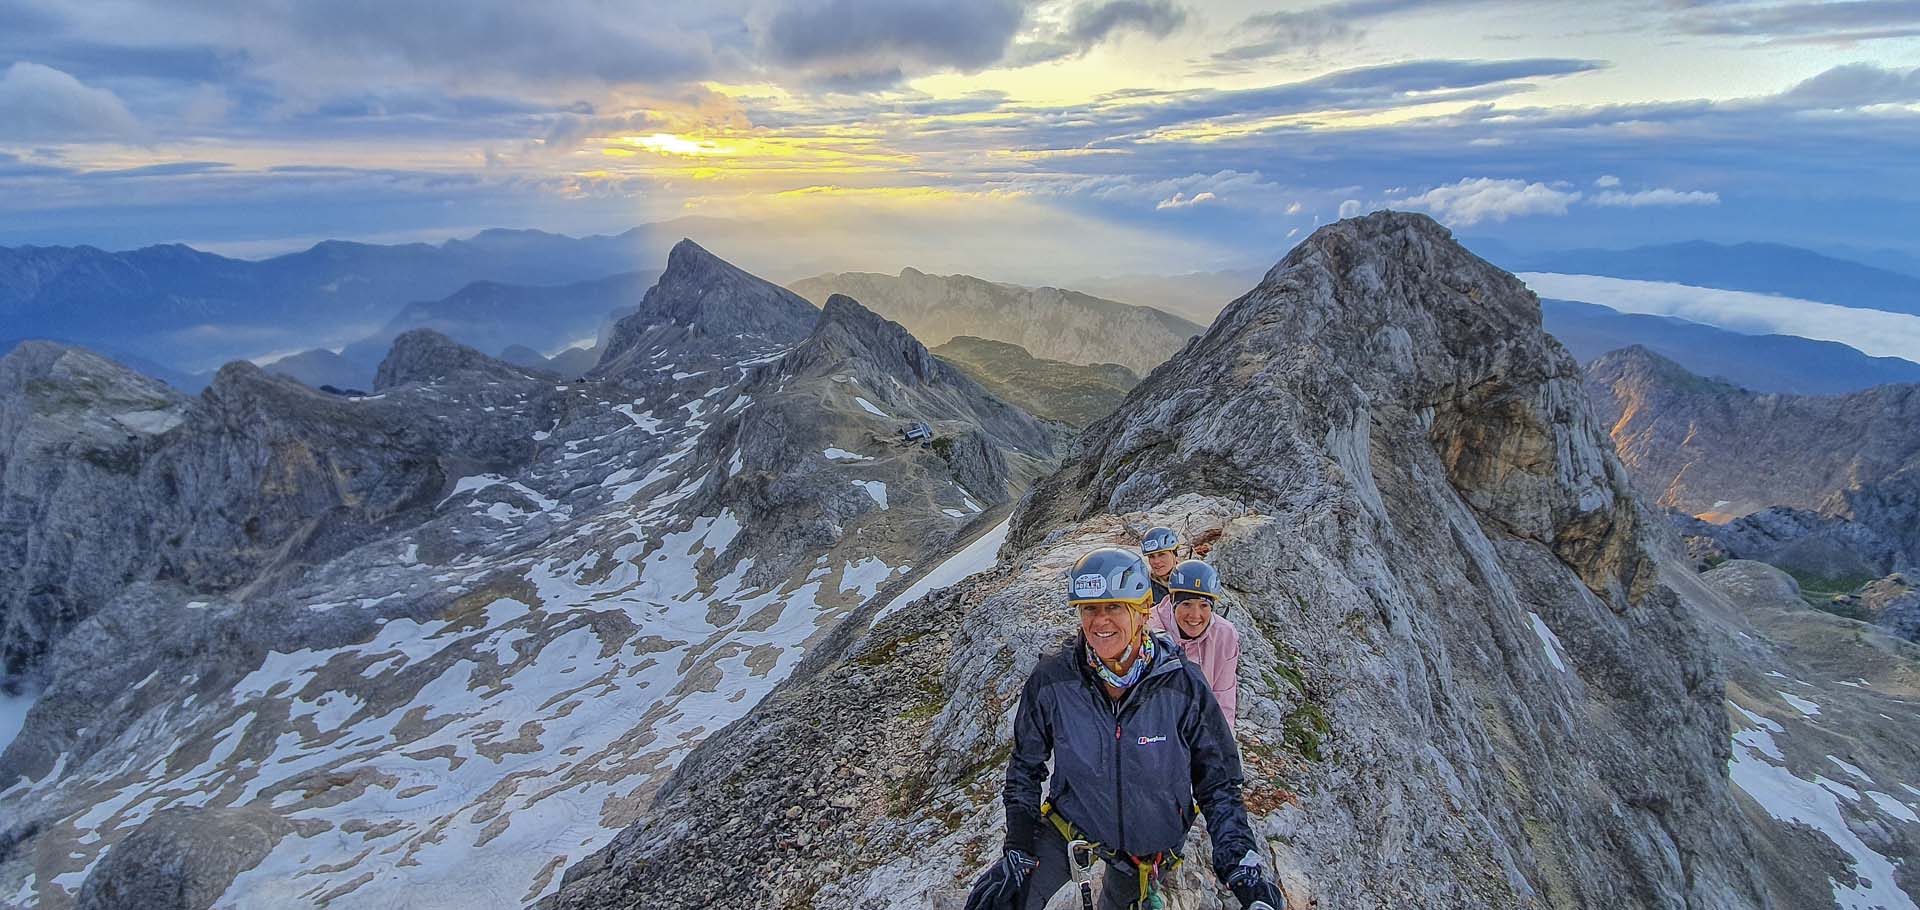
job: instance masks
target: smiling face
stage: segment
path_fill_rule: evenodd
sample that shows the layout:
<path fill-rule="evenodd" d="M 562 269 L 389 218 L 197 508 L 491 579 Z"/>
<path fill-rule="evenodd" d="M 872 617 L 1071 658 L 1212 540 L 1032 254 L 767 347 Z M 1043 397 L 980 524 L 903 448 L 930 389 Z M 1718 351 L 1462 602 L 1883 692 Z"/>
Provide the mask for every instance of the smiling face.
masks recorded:
<path fill-rule="evenodd" d="M 1151 574 L 1155 579 L 1164 580 L 1171 572 L 1178 562 L 1176 552 L 1172 550 L 1165 550 L 1146 555 Z"/>
<path fill-rule="evenodd" d="M 1090 647 L 1099 658 L 1110 665 L 1122 658 L 1138 639 L 1147 621 L 1147 615 L 1135 609 L 1132 605 L 1118 602 L 1079 603 L 1078 608 L 1081 629 Z"/>
<path fill-rule="evenodd" d="M 1181 631 L 1188 638 L 1197 637 L 1205 632 L 1210 625 L 1213 615 L 1213 603 L 1206 598 L 1190 596 L 1175 603 L 1175 620 Z"/>

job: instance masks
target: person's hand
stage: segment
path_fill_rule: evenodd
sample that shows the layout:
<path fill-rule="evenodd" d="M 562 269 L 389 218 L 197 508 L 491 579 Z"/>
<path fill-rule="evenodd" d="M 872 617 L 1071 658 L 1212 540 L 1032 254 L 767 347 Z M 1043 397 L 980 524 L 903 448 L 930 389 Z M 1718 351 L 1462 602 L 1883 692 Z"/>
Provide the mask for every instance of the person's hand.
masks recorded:
<path fill-rule="evenodd" d="M 1286 910 L 1287 904 L 1284 896 L 1277 887 L 1265 879 L 1259 867 L 1254 865 L 1239 865 L 1229 877 L 1227 884 L 1239 901 L 1242 910 L 1253 910 L 1262 906 L 1274 910 Z"/>
<path fill-rule="evenodd" d="M 969 893 L 964 910 L 1016 910 L 1020 905 L 1027 879 L 1037 864 L 1037 860 L 1031 855 L 1019 849 L 1007 849 L 1001 859 L 980 876 Z"/>

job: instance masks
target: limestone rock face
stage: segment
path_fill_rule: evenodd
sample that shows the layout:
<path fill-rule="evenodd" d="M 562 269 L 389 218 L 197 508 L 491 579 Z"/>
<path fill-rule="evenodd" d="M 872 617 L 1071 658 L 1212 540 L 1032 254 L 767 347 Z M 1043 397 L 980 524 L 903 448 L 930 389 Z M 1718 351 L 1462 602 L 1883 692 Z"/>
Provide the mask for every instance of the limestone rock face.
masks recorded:
<path fill-rule="evenodd" d="M 1633 347 L 1601 357 L 1588 366 L 1588 386 L 1596 406 L 1637 483 L 1658 497 L 1659 504 L 1720 524 L 1776 505 L 1860 525 L 1892 543 L 1901 554 L 1894 566 L 1878 562 L 1876 575 L 1920 559 L 1920 384 L 1886 385 L 1844 395 L 1812 396 L 1755 393 L 1718 380 L 1702 378 L 1643 348 Z"/>
<path fill-rule="evenodd" d="M 958 336 L 974 336 L 1018 345 L 1038 357 L 1078 364 L 1119 363 L 1142 375 L 1168 358 L 1202 327 L 1169 313 L 1056 288 L 1032 288 L 991 282 L 965 275 L 934 276 L 909 268 L 895 276 L 867 273 L 830 274 L 795 282 L 792 289 L 808 299 L 823 304 L 835 293 L 858 299 L 869 309 L 899 323 L 929 346 L 939 346 Z"/>
<path fill-rule="evenodd" d="M 21 672 L 37 661 L 48 645 L 99 602 L 144 570 L 142 554 L 152 552 L 167 529 L 146 525 L 127 504 L 142 496 L 140 466 L 163 444 L 165 435 L 188 419 L 190 400 L 164 385 L 83 350 L 44 342 L 24 342 L 0 360 L 0 567 L 0 678 Z"/>
<path fill-rule="evenodd" d="M 80 910 L 208 910 L 237 874 L 261 861 L 280 840 L 293 832 L 295 825 L 265 809 L 179 809 L 160 811 L 115 847 L 82 884 L 75 906 Z"/>
<path fill-rule="evenodd" d="M 1683 560 L 1673 534 L 1641 504 L 1587 404 L 1577 363 L 1540 330 L 1537 301 L 1518 281 L 1465 251 L 1425 216 L 1379 213 L 1321 228 L 1083 437 L 1081 450 L 1021 503 L 996 567 L 891 615 L 692 754 L 639 821 L 574 870 L 542 910 L 695 906 L 954 907 L 1001 843 L 999 797 L 1015 698 L 1037 658 L 1071 629 L 1060 573 L 1090 546 L 1134 544 L 1149 525 L 1223 534 L 1213 550 L 1243 635 L 1240 734 L 1254 822 L 1293 906 L 1753 908 L 1790 906 L 1779 880 L 1800 870 L 1757 868 L 1725 771 L 1730 749 L 1723 688 L 1693 609 L 1661 576 Z M 1176 907 L 1231 907 L 1197 869 Z"/>
<path fill-rule="evenodd" d="M 468 401 L 417 388 L 357 401 L 321 393 L 243 361 L 227 365 L 198 399 L 187 399 L 83 351 L 24 344 L 1 363 L 0 419 L 15 426 L 0 479 L 0 511 L 17 531 L 0 540 L 8 570 L 0 584 L 0 621 L 9 673 L 27 672 L 52 642 L 130 582 L 166 579 L 206 593 L 230 590 L 336 556 L 372 535 L 420 518 L 455 472 L 475 465 L 503 469 L 527 461 L 534 451 L 529 436 L 550 410 L 554 390 L 548 381 L 425 332 L 408 334 L 381 369 L 385 390 L 428 372 L 441 379 L 467 378 Z"/>

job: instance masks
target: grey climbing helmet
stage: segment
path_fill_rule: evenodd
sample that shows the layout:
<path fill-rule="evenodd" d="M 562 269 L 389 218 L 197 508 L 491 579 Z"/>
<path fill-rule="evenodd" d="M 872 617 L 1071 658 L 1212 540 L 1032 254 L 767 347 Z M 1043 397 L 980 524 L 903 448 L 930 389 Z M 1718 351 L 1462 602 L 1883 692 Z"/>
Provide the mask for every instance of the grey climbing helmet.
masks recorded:
<path fill-rule="evenodd" d="M 1184 594 L 1202 597 L 1216 602 L 1222 594 L 1222 587 L 1216 570 L 1206 562 L 1196 559 L 1190 559 L 1181 562 L 1175 566 L 1169 575 L 1166 586 L 1176 602 L 1183 599 L 1180 595 Z"/>
<path fill-rule="evenodd" d="M 1143 538 L 1141 545 L 1141 554 L 1148 555 L 1177 548 L 1180 544 L 1179 536 L 1173 529 L 1163 526 L 1151 528 Z"/>
<path fill-rule="evenodd" d="M 1119 547 L 1103 547 L 1086 553 L 1068 573 L 1068 598 L 1070 604 L 1118 602 L 1141 606 L 1148 604 L 1152 591 L 1149 570 L 1140 554 Z"/>

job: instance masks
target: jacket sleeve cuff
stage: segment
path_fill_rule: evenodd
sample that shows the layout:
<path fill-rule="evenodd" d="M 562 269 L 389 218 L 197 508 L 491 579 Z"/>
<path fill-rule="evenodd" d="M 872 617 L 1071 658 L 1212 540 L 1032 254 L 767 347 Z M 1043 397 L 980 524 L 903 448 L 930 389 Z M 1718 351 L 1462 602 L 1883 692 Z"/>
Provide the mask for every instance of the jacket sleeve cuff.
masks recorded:
<path fill-rule="evenodd" d="M 1006 827 L 1006 839 L 1002 850 L 1018 849 L 1030 855 L 1037 855 L 1037 847 L 1039 819 L 1023 811 L 1010 809 L 1007 814 Z"/>

